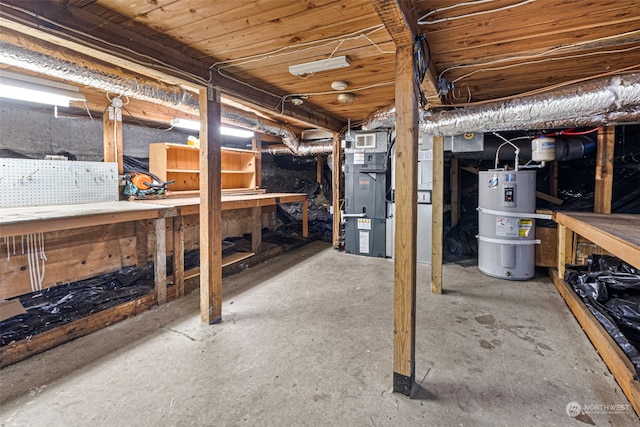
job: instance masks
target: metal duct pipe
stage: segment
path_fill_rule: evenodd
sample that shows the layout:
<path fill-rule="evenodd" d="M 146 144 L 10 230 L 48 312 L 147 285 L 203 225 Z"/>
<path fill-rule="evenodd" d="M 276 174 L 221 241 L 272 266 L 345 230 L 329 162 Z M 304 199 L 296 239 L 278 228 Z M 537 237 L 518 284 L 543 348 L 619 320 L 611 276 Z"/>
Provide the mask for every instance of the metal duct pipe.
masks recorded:
<path fill-rule="evenodd" d="M 0 63 L 10 65 L 52 77 L 64 79 L 77 84 L 84 85 L 145 101 L 157 103 L 174 108 L 192 111 L 198 111 L 198 100 L 187 91 L 178 86 L 158 83 L 153 85 L 142 83 L 136 78 L 120 76 L 80 66 L 71 62 L 57 58 L 31 50 L 0 41 Z"/>
<path fill-rule="evenodd" d="M 120 76 L 80 66 L 74 63 L 18 46 L 0 41 L 0 63 L 28 70 L 52 77 L 64 79 L 70 82 L 95 88 L 140 100 L 164 105 L 184 111 L 199 114 L 199 103 L 197 98 L 179 86 L 159 83 L 145 83 L 132 76 Z M 227 111 L 223 109 L 221 114 L 223 123 L 239 126 L 258 132 L 279 136 L 294 155 L 303 156 L 331 153 L 333 149 L 333 143 L 318 143 L 310 145 L 302 144 L 292 131 L 284 127 L 271 125 L 254 118 L 248 117 L 237 112 Z"/>
<path fill-rule="evenodd" d="M 459 110 L 443 111 L 435 114 L 422 122 L 420 126 L 421 131 L 433 135 L 458 135 L 469 132 L 481 132 L 538 129 L 546 129 L 581 126 L 595 126 L 609 123 L 607 113 L 617 112 L 617 121 L 627 121 L 623 111 L 627 108 L 636 108 L 640 103 L 640 74 L 633 73 L 626 75 L 604 78 L 585 83 L 573 85 L 547 93 L 485 104 L 477 107 L 470 107 Z"/>
<path fill-rule="evenodd" d="M 301 144 L 298 139 L 292 131 L 285 127 L 272 124 L 266 123 L 258 118 L 245 116 L 236 112 L 222 110 L 222 117 L 226 123 L 262 133 L 276 136 L 281 138 L 283 142 L 293 155 L 300 156 L 307 156 L 331 153 L 333 150 L 333 142 L 325 143 Z"/>
<path fill-rule="evenodd" d="M 366 131 L 371 130 L 386 128 L 395 128 L 395 118 L 396 114 L 395 105 L 391 105 L 377 111 L 371 116 L 365 120 L 361 126 L 361 129 Z"/>
<path fill-rule="evenodd" d="M 273 155 L 292 155 L 291 149 L 285 145 L 270 145 L 262 148 L 262 153 L 267 153 Z M 314 151 L 314 147 L 322 147 L 322 151 L 326 146 L 327 141 L 319 141 L 312 143 L 306 143 L 301 146 L 304 147 L 309 147 L 308 151 Z M 321 154 L 328 154 L 324 151 L 312 155 Z"/>
<path fill-rule="evenodd" d="M 591 82 L 573 85 L 543 94 L 484 104 L 480 106 L 434 113 L 422 112 L 420 119 L 420 130 L 428 134 L 445 136 L 458 135 L 470 132 L 480 132 L 596 126 L 615 123 L 640 121 L 640 74 L 634 73 L 625 75 L 602 78 Z M 362 125 L 362 130 L 395 127 L 395 108 L 389 107 L 376 113 Z"/>

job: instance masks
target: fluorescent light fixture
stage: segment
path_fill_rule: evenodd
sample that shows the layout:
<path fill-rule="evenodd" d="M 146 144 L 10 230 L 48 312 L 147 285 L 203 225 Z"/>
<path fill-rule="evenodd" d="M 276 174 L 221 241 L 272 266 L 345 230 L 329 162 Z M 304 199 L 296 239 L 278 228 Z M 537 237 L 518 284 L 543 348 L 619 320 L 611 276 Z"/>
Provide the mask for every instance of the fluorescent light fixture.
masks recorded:
<path fill-rule="evenodd" d="M 180 118 L 176 118 L 171 121 L 171 125 L 174 127 L 190 130 L 199 131 L 200 127 L 200 122 L 193 120 L 184 119 Z M 220 131 L 222 135 L 232 136 L 244 138 L 250 138 L 254 136 L 254 132 L 246 130 L 221 126 Z"/>
<path fill-rule="evenodd" d="M 242 129 L 232 128 L 224 126 L 221 126 L 221 134 L 229 136 L 233 136 L 243 138 L 251 138 L 254 136 L 254 132 Z"/>
<path fill-rule="evenodd" d="M 350 64 L 348 57 L 344 56 L 332 58 L 290 66 L 289 71 L 292 75 L 299 76 L 312 73 L 331 70 L 348 67 Z"/>
<path fill-rule="evenodd" d="M 176 118 L 171 121 L 171 126 L 174 127 L 188 130 L 199 131 L 200 129 L 200 122 L 198 121 L 179 118 Z"/>
<path fill-rule="evenodd" d="M 77 87 L 34 77 L 9 72 L 0 70 L 0 97 L 13 99 L 43 104 L 67 107 L 69 106 L 70 101 L 86 101 L 85 96 L 81 93 Z"/>

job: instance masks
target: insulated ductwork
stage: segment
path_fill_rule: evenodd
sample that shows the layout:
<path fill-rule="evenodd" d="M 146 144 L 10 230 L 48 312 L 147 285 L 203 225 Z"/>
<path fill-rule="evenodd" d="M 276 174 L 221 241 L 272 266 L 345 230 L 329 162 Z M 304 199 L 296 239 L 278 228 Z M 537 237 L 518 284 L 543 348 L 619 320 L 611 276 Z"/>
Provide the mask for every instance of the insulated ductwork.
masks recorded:
<path fill-rule="evenodd" d="M 48 76 L 63 79 L 67 81 L 144 101 L 167 106 L 183 111 L 199 114 L 199 103 L 197 98 L 179 86 L 163 84 L 156 82 L 143 82 L 133 76 L 121 76 L 83 67 L 69 61 L 60 59 L 28 49 L 0 41 L 0 63 L 24 69 Z M 290 150 L 288 154 L 293 154 L 299 156 L 306 156 L 331 153 L 333 147 L 332 142 L 326 143 L 302 144 L 291 130 L 284 127 L 269 124 L 255 118 L 222 109 L 221 118 L 224 123 L 249 129 L 258 132 L 281 137 L 283 142 Z"/>
<path fill-rule="evenodd" d="M 633 73 L 625 75 L 605 78 L 586 83 L 573 85 L 543 94 L 484 104 L 480 106 L 448 111 L 443 111 L 430 115 L 423 113 L 421 117 L 420 130 L 428 134 L 446 136 L 459 135 L 470 132 L 482 132 L 594 126 L 625 122 L 634 122 L 640 120 L 640 74 Z M 395 109 L 386 109 L 375 115 L 362 126 L 366 130 L 395 126 Z"/>
<path fill-rule="evenodd" d="M 250 117 L 234 112 L 222 110 L 222 119 L 225 123 L 248 129 L 261 133 L 280 137 L 285 145 L 289 150 L 288 154 L 292 154 L 299 156 L 307 156 L 331 153 L 333 149 L 333 142 L 324 143 L 302 144 L 291 130 L 279 125 L 267 123 L 255 117 Z M 273 154 L 286 154 L 279 150 L 275 150 Z"/>
<path fill-rule="evenodd" d="M 80 66 L 71 62 L 63 60 L 41 53 L 0 41 L 0 63 L 17 67 L 52 77 L 64 79 L 71 82 L 100 89 L 108 92 L 187 111 L 198 111 L 198 100 L 187 91 L 178 86 L 158 83 L 150 84 L 141 82 L 133 77 L 124 77 Z"/>
<path fill-rule="evenodd" d="M 301 146 L 308 152 L 314 152 L 310 155 L 326 154 L 331 152 L 325 151 L 328 145 L 332 145 L 332 140 L 320 140 L 312 143 L 306 143 Z M 285 145 L 272 145 L 263 147 L 262 152 L 267 153 L 273 155 L 291 155 L 292 153 L 291 149 Z"/>

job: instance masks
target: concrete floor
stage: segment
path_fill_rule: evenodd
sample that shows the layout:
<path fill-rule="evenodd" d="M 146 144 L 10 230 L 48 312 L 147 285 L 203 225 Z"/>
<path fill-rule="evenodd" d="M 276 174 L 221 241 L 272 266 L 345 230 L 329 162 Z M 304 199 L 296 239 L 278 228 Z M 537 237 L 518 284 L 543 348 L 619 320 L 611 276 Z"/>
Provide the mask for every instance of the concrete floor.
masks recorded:
<path fill-rule="evenodd" d="M 393 261 L 367 258 L 339 253 L 318 242 L 224 280 L 223 323 L 211 326 L 200 323 L 198 292 L 141 315 L 79 339 L 0 371 L 1 426 L 183 426 L 258 425 L 423 426 L 638 425 L 629 403 L 547 277 L 523 283 L 503 281 L 481 275 L 475 267 L 444 266 L 444 296 L 429 293 L 429 267 L 419 266 L 416 377 L 422 388 L 414 400 L 391 393 L 392 359 Z M 589 411 L 571 419 L 565 409 L 572 400 L 583 405 L 622 405 L 615 412 Z"/>

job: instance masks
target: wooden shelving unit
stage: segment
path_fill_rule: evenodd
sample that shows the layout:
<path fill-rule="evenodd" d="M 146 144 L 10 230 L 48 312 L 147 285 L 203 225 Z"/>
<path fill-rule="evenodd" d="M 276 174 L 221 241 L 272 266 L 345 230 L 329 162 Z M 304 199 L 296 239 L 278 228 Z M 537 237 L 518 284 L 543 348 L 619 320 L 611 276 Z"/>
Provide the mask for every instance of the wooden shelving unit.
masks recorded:
<path fill-rule="evenodd" d="M 557 212 L 554 219 L 558 225 L 558 249 L 557 270 L 551 270 L 551 277 L 556 287 L 600 355 L 608 367 L 636 412 L 640 416 L 640 386 L 634 366 L 618 345 L 593 315 L 571 287 L 564 281 L 565 263 L 573 263 L 576 257 L 571 242 L 578 235 L 585 238 L 636 268 L 640 268 L 640 237 L 637 232 L 640 227 L 640 215 L 620 214 L 602 214 L 582 212 Z"/>
<path fill-rule="evenodd" d="M 256 190 L 256 151 L 227 148 L 221 148 L 221 183 L 223 192 L 227 193 L 237 191 Z"/>
<path fill-rule="evenodd" d="M 198 195 L 199 189 L 199 176 L 200 170 L 199 161 L 200 151 L 198 147 L 180 144 L 166 143 L 154 143 L 149 145 L 149 171 L 165 181 L 175 180 L 175 183 L 169 185 L 172 194 L 178 196 L 191 196 Z M 239 193 L 257 190 L 256 183 L 256 151 L 222 147 L 221 152 L 221 186 L 223 193 Z"/>

